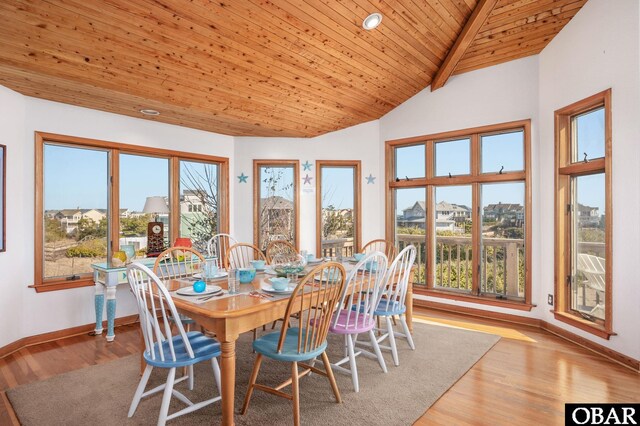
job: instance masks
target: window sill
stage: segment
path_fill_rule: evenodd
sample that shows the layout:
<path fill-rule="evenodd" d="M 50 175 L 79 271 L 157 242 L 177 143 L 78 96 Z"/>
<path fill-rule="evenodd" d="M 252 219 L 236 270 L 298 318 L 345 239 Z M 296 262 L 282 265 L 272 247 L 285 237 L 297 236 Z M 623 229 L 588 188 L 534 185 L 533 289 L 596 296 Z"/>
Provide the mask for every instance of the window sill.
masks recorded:
<path fill-rule="evenodd" d="M 84 287 L 88 287 L 96 285 L 92 277 L 88 277 L 80 279 L 70 281 L 64 280 L 54 281 L 50 281 L 45 283 L 32 285 L 28 287 L 35 289 L 36 293 L 40 293 L 54 291 L 70 289 Z"/>
<path fill-rule="evenodd" d="M 485 296 L 476 296 L 431 289 L 423 287 L 413 286 L 413 295 L 417 294 L 461 301 L 500 307 L 525 311 L 530 311 L 535 305 L 523 302 L 496 299 Z"/>
<path fill-rule="evenodd" d="M 589 321 L 566 312 L 558 311 L 552 311 L 555 319 L 562 322 L 607 340 L 612 336 L 618 335 L 617 333 L 606 329 L 603 325 Z"/>

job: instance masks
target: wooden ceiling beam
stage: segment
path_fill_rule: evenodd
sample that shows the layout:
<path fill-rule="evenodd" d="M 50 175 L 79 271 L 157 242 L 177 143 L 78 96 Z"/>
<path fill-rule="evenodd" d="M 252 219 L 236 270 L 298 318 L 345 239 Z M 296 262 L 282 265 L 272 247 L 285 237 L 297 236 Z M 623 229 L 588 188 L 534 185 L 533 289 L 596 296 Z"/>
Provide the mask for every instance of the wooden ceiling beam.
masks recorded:
<path fill-rule="evenodd" d="M 480 29 L 495 6 L 498 0 L 480 0 L 478 4 L 467 21 L 462 31 L 446 57 L 431 83 L 431 90 L 432 92 L 444 86 L 444 85 L 453 73 L 456 67 L 475 38 Z"/>

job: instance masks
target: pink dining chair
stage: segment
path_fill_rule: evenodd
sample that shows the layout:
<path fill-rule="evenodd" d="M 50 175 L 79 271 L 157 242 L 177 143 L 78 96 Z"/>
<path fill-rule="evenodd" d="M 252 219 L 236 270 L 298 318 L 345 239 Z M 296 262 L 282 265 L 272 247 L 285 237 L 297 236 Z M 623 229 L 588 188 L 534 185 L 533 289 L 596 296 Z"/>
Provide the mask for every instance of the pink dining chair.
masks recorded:
<path fill-rule="evenodd" d="M 387 256 L 381 252 L 372 252 L 356 264 L 347 277 L 344 291 L 338 309 L 333 318 L 329 329 L 331 333 L 344 335 L 345 357 L 339 361 L 331 365 L 333 370 L 351 375 L 355 392 L 359 392 L 359 387 L 356 357 L 362 354 L 366 356 L 369 352 L 355 351 L 355 343 L 359 334 L 367 333 L 373 350 L 383 372 L 387 373 L 386 365 L 374 333 L 376 323 L 375 314 L 379 291 L 384 282 L 384 278 L 387 268 Z M 341 366 L 349 361 L 350 369 Z"/>

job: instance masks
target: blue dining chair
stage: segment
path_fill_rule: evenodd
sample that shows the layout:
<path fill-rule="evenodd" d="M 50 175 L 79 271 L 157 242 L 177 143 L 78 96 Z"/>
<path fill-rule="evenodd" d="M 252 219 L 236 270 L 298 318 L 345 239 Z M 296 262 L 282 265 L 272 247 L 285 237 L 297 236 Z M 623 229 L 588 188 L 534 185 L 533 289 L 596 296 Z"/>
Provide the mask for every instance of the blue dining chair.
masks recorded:
<path fill-rule="evenodd" d="M 392 354 L 392 358 L 395 366 L 399 366 L 399 361 L 395 337 L 405 337 L 411 349 L 415 351 L 415 346 L 405 318 L 406 308 L 406 298 L 408 286 L 412 269 L 416 256 L 416 249 L 413 245 L 409 245 L 401 251 L 388 268 L 380 291 L 375 306 L 374 315 L 379 318 L 385 320 L 386 324 L 386 330 L 378 330 L 385 332 L 376 339 L 380 349 L 390 350 Z M 402 332 L 395 331 L 392 320 L 397 316 L 402 326 Z M 357 345 L 372 346 L 369 342 L 364 341 L 362 342 L 358 341 Z M 389 347 L 379 344 L 388 339 Z"/>
<path fill-rule="evenodd" d="M 145 345 L 145 349 L 143 355 L 147 365 L 134 395 L 128 414 L 129 419 L 133 416 L 141 399 L 164 390 L 158 421 L 157 425 L 164 425 L 166 421 L 194 411 L 220 400 L 218 396 L 195 404 L 173 387 L 176 383 L 189 379 L 189 389 L 193 390 L 193 365 L 202 361 L 211 361 L 216 385 L 220 395 L 220 371 L 217 359 L 221 354 L 220 345 L 216 340 L 196 331 L 186 332 L 170 294 L 157 276 L 146 266 L 135 262 L 127 267 L 127 278 L 132 291 L 135 296 L 140 317 L 140 323 Z M 169 369 L 166 383 L 145 392 L 146 385 L 154 367 Z M 169 415 L 168 411 L 172 395 L 188 406 Z M 180 367 L 188 367 L 190 374 L 175 380 L 176 371 Z M 172 336 L 172 321 L 178 333 Z"/>
<path fill-rule="evenodd" d="M 293 401 L 294 425 L 300 425 L 299 392 L 299 378 L 313 372 L 328 378 L 337 403 L 341 402 L 340 394 L 331 369 L 331 365 L 325 351 L 327 346 L 327 336 L 329 327 L 344 287 L 345 271 L 341 263 L 329 262 L 315 268 L 302 279 L 291 295 L 285 313 L 281 330 L 264 335 L 253 341 L 253 348 L 257 354 L 241 413 L 246 414 L 254 389 L 261 390 Z M 256 382 L 264 356 L 274 360 L 291 363 L 291 378 L 275 387 L 269 387 Z M 325 369 L 324 371 L 303 362 L 315 359 L 317 357 L 322 357 Z M 290 395 L 281 390 L 290 384 L 293 388 Z M 294 314 L 297 314 L 296 324 L 290 324 Z M 299 371 L 299 367 L 303 367 L 303 371 Z"/>

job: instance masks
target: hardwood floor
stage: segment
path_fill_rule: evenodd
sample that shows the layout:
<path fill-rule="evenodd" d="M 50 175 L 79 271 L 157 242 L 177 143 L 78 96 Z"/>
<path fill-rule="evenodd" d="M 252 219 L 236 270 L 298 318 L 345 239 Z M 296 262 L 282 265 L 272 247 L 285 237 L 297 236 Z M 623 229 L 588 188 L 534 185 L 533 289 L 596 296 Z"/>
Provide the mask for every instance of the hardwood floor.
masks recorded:
<path fill-rule="evenodd" d="M 640 375 L 609 360 L 537 328 L 424 309 L 415 309 L 416 321 L 434 322 L 445 325 L 499 334 L 503 338 L 426 412 L 416 425 L 491 425 L 530 424 L 541 425 L 564 424 L 564 402 L 640 402 Z M 84 367 L 103 363 L 138 352 L 139 340 L 137 326 L 119 326 L 116 340 L 108 345 L 104 339 L 82 335 L 22 349 L 0 360 L 0 425 L 17 424 L 4 394 L 5 390 Z"/>

